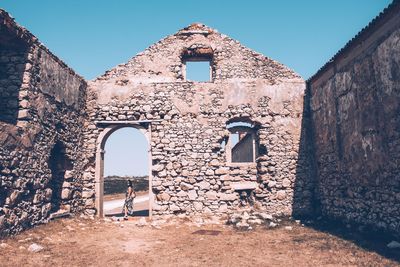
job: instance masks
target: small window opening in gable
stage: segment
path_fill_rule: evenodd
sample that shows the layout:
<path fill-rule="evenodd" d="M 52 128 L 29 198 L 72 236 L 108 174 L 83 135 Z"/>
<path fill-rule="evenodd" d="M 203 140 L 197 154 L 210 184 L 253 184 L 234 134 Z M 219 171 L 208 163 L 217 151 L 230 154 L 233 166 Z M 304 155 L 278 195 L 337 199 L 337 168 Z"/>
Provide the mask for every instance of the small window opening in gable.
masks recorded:
<path fill-rule="evenodd" d="M 258 148 L 256 134 L 255 125 L 249 122 L 243 121 L 238 121 L 236 122 L 232 122 L 227 124 L 227 128 L 230 132 L 228 140 L 226 147 L 227 154 L 227 158 L 228 162 L 233 163 L 250 163 L 254 162 L 258 154 Z"/>
<path fill-rule="evenodd" d="M 186 81 L 204 82 L 208 82 L 212 81 L 212 70 L 213 50 L 209 47 L 205 47 L 201 45 L 194 45 L 188 48 L 183 51 L 182 56 L 183 70 L 184 77 Z"/>
<path fill-rule="evenodd" d="M 207 82 L 211 81 L 211 72 L 210 61 L 186 61 L 186 80 L 188 81 Z"/>

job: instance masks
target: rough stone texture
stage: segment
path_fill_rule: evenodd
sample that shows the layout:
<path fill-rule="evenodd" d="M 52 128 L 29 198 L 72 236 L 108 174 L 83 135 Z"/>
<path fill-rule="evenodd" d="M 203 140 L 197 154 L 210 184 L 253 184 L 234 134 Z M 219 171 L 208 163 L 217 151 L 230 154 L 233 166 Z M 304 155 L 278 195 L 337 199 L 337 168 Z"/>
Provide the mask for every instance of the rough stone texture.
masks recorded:
<path fill-rule="evenodd" d="M 0 236 L 16 233 L 30 226 L 47 221 L 50 213 L 56 208 L 75 211 L 82 205 L 80 201 L 82 162 L 76 159 L 83 158 L 80 151 L 82 144 L 82 130 L 84 119 L 86 82 L 77 75 L 42 45 L 26 30 L 15 23 L 6 12 L 0 10 L 0 90 L 1 96 L 0 111 Z M 55 143 L 62 148 L 62 152 L 50 159 L 51 153 L 56 154 Z M 53 170 L 62 171 L 63 177 L 49 169 L 53 163 Z M 68 181 L 63 191 L 63 180 Z M 54 162 L 65 166 L 54 166 Z M 62 201 L 57 200 L 61 195 L 62 189 Z M 58 203 L 57 207 L 54 206 L 54 201 Z M 61 155 L 65 155 L 65 159 L 61 159 Z M 69 192 L 64 191 L 68 188 Z"/>
<path fill-rule="evenodd" d="M 95 166 L 96 148 L 102 140 L 97 139 L 108 123 L 120 122 L 123 127 L 127 121 L 152 121 L 140 124 L 151 133 L 150 143 L 152 162 L 152 191 L 155 195 L 155 202 L 152 208 L 154 215 L 168 214 L 225 213 L 250 204 L 240 199 L 240 191 L 231 187 L 234 182 L 255 182 L 257 187 L 247 190 L 248 197 L 253 197 L 255 206 L 272 214 L 288 215 L 292 214 L 294 202 L 303 203 L 295 206 L 309 212 L 310 194 L 297 194 L 294 200 L 294 190 L 307 190 L 307 162 L 298 162 L 305 84 L 303 79 L 283 65 L 246 48 L 230 38 L 201 24 L 193 24 L 173 35 L 168 36 L 136 56 L 125 64 L 120 65 L 89 83 L 88 102 L 87 108 L 90 118 L 86 126 L 86 141 L 87 155 L 92 164 L 87 164 L 88 190 L 95 190 Z M 235 164 L 228 163 L 226 150 L 221 143 L 228 138 L 227 123 L 233 120 L 243 120 L 255 123 L 259 154 L 255 163 Z M 211 59 L 211 82 L 185 81 L 185 60 L 193 56 Z M 295 189 L 296 181 L 304 185 Z M 94 205 L 88 205 L 87 210 L 93 209 Z"/>
<path fill-rule="evenodd" d="M 397 1 L 356 38 L 316 75 L 309 80 L 311 116 L 314 135 L 315 158 L 317 179 L 316 189 L 320 202 L 322 214 L 337 219 L 352 223 L 368 225 L 396 234 L 400 234 L 400 90 L 400 5 Z"/>
<path fill-rule="evenodd" d="M 12 123 L 16 123 L 18 118 L 19 100 L 18 102 L 19 94 L 19 89 L 21 85 L 22 76 L 25 70 L 26 52 L 23 46 L 18 49 L 7 49 L 1 46 L 0 53 L 0 96 L 1 94 L 0 103 L 0 122 Z M 25 101 L 21 101 L 21 107 L 25 107 L 29 104 Z"/>

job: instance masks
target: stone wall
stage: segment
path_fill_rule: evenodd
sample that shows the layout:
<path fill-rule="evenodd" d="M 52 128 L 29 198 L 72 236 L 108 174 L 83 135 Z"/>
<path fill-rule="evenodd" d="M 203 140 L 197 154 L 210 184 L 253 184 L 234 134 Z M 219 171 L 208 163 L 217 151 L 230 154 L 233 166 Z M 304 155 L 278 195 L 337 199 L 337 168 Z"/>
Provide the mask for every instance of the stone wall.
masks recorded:
<path fill-rule="evenodd" d="M 83 158 L 80 149 L 83 145 L 82 131 L 85 115 L 86 82 L 76 74 L 42 45 L 26 30 L 15 23 L 6 12 L 0 10 L 1 35 L 0 40 L 1 62 L 0 91 L 2 95 L 2 105 L 0 119 L 0 237 L 19 232 L 24 229 L 47 221 L 51 213 L 55 212 L 61 209 L 67 212 L 79 210 L 82 205 L 80 201 L 81 187 L 81 175 L 84 163 L 78 159 Z"/>
<path fill-rule="evenodd" d="M 302 78 L 281 64 L 248 49 L 226 36 L 201 24 L 193 24 L 174 35 L 168 36 L 131 59 L 128 63 L 120 65 L 90 83 L 87 108 L 90 118 L 86 126 L 86 151 L 89 162 L 85 174 L 88 212 L 96 213 L 92 199 L 101 198 L 101 192 L 96 189 L 96 184 L 101 183 L 101 169 L 96 170 L 96 151 L 102 151 L 102 133 L 111 125 L 129 126 L 138 123 L 149 132 L 152 162 L 152 191 L 155 197 L 152 209 L 154 215 L 173 214 L 218 213 L 223 214 L 244 207 L 239 195 L 243 190 L 254 199 L 255 207 L 278 215 L 291 215 L 296 201 L 297 213 L 310 212 L 310 194 L 311 186 L 308 182 L 307 161 L 298 161 L 305 84 Z M 227 160 L 227 151 L 223 144 L 230 135 L 226 127 L 229 122 L 241 120 L 254 123 L 258 140 L 259 155 L 254 163 L 229 164 Z M 185 81 L 185 61 L 189 56 L 210 59 L 212 72 L 210 82 Z M 300 192 L 294 197 L 296 189 Z"/>
<path fill-rule="evenodd" d="M 346 222 L 367 225 L 396 234 L 400 233 L 400 73 L 400 5 L 397 1 L 366 28 L 313 77 L 308 82 L 315 151 L 315 162 L 317 174 L 317 190 L 323 215 Z"/>
<path fill-rule="evenodd" d="M 1 96 L 0 101 L 0 121 L 3 122 L 16 124 L 18 115 L 18 108 L 19 104 L 18 97 L 18 90 L 20 87 L 23 73 L 25 69 L 26 52 L 23 48 L 19 50 L 13 49 L 14 50 L 9 50 L 2 46 L 0 48 L 0 93 Z"/>

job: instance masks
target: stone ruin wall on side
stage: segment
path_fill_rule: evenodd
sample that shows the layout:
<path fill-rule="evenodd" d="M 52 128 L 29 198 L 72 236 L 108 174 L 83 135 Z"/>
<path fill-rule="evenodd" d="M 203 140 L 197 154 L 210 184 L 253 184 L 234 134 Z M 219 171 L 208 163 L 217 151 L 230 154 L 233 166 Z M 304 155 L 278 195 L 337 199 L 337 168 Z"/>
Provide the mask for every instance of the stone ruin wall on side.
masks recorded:
<path fill-rule="evenodd" d="M 313 77 L 308 82 L 314 139 L 316 175 L 316 189 L 323 216 L 355 224 L 368 226 L 399 235 L 400 231 L 400 38 L 400 2 L 397 1 L 375 20 Z"/>
<path fill-rule="evenodd" d="M 200 24 L 193 24 L 177 33 L 161 40 L 133 58 L 128 63 L 120 65 L 89 83 L 87 111 L 90 119 L 86 127 L 86 153 L 91 161 L 83 176 L 92 181 L 88 190 L 92 190 L 94 200 L 96 191 L 96 171 L 96 151 L 99 147 L 99 136 L 107 126 L 107 122 L 148 121 L 141 124 L 151 134 L 150 143 L 152 162 L 152 190 L 154 194 L 153 215 L 177 214 L 224 214 L 249 205 L 241 205 L 239 188 L 246 188 L 249 195 L 254 193 L 255 207 L 277 215 L 291 215 L 295 208 L 296 212 L 310 211 L 312 186 L 309 182 L 305 155 L 299 155 L 305 82 L 300 76 L 281 64 L 252 51 L 230 38 Z M 257 147 L 259 154 L 253 163 L 230 164 L 227 159 L 227 148 L 221 144 L 229 137 L 227 123 L 233 120 L 251 121 L 256 124 Z M 185 60 L 205 59 L 211 59 L 211 82 L 193 82 L 185 80 Z M 87 208 L 95 212 L 95 206 L 91 204 Z"/>
<path fill-rule="evenodd" d="M 36 224 L 46 222 L 54 208 L 59 208 L 70 211 L 81 210 L 81 193 L 82 187 L 80 178 L 83 167 L 78 159 L 83 157 L 80 151 L 83 142 L 82 130 L 84 118 L 86 87 L 86 82 L 38 42 L 36 38 L 23 28 L 15 24 L 12 18 L 4 11 L 0 9 L 0 167 L 0 236 L 17 233 Z M 61 149 L 56 154 L 57 147 Z"/>

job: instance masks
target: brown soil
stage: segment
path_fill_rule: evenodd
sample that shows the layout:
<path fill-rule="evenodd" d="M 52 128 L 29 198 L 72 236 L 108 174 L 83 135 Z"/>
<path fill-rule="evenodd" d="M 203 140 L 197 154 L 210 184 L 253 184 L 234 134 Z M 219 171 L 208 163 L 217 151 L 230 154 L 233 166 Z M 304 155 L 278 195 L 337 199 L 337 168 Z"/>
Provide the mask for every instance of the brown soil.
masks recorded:
<path fill-rule="evenodd" d="M 199 227 L 192 223 L 186 223 L 182 221 L 178 224 L 162 224 L 161 228 L 148 225 L 141 227 L 137 226 L 138 218 L 123 222 L 71 218 L 51 222 L 3 241 L 8 247 L 0 249 L 0 266 L 7 266 L 399 266 L 398 262 L 383 257 L 375 252 L 364 250 L 353 243 L 329 234 L 321 232 L 295 224 L 291 224 L 292 230 L 282 227 L 274 229 L 267 229 L 260 227 L 252 231 L 238 231 L 224 225 L 208 225 Z M 43 246 L 45 250 L 35 253 L 26 250 L 33 242 Z"/>

